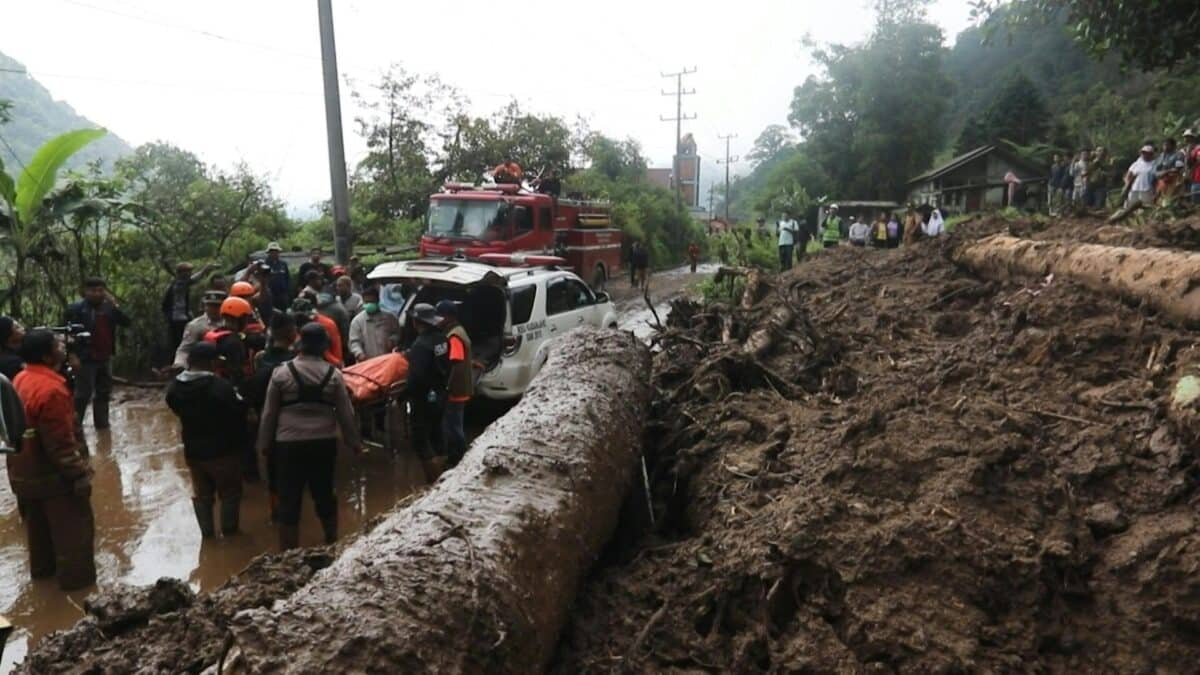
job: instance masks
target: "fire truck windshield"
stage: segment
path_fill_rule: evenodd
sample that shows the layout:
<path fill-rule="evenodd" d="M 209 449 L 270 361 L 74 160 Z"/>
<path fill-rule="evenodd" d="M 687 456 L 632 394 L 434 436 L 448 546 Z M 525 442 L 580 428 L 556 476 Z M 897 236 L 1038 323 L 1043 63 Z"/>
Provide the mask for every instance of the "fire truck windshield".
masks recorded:
<path fill-rule="evenodd" d="M 507 205 L 504 201 L 482 201 L 447 199 L 437 199 L 432 201 L 429 208 L 427 233 L 434 237 L 465 238 L 490 240 L 503 238 L 505 234 Z"/>

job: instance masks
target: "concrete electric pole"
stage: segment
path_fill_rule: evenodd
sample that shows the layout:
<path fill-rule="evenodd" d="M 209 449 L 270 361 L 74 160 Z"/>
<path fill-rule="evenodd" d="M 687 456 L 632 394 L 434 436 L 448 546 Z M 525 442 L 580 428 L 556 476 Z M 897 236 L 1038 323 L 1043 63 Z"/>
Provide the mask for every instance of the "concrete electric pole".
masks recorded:
<path fill-rule="evenodd" d="M 724 161 L 718 160 L 718 164 L 723 163 L 725 168 L 724 216 L 727 226 L 730 221 L 730 204 L 731 200 L 730 185 L 730 167 L 731 163 L 738 161 L 740 157 L 730 155 L 730 142 L 732 138 L 737 138 L 737 134 L 726 135 L 718 136 L 719 139 L 724 140 L 726 145 Z"/>
<path fill-rule="evenodd" d="M 675 117 L 660 117 L 661 121 L 672 121 L 676 122 L 675 145 L 675 151 L 673 159 L 673 180 L 675 184 L 677 207 L 682 207 L 682 181 L 680 175 L 680 166 L 679 159 L 681 152 L 682 121 L 697 119 L 695 114 L 686 117 L 682 111 L 682 96 L 696 94 L 695 89 L 683 90 L 682 80 L 683 76 L 695 73 L 697 68 L 693 67 L 673 73 L 662 73 L 663 78 L 676 78 L 676 88 L 675 92 L 663 91 L 662 96 L 676 96 L 677 108 Z"/>
<path fill-rule="evenodd" d="M 331 196 L 334 226 L 334 255 L 338 264 L 346 265 L 351 255 L 352 239 L 344 146 L 340 102 L 340 96 L 331 0 L 318 0 L 318 6 L 323 72 L 331 187 Z"/>

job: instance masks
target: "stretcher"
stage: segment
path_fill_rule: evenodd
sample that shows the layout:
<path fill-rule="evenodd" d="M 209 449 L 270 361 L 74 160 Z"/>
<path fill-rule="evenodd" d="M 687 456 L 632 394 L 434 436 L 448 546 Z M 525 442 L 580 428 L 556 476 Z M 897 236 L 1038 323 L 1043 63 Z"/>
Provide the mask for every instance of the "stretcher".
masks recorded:
<path fill-rule="evenodd" d="M 405 394 L 408 369 L 408 359 L 401 353 L 390 353 L 366 360 L 342 370 L 343 378 L 360 424 L 364 441 L 368 445 L 395 453 L 408 446 L 407 408 Z"/>

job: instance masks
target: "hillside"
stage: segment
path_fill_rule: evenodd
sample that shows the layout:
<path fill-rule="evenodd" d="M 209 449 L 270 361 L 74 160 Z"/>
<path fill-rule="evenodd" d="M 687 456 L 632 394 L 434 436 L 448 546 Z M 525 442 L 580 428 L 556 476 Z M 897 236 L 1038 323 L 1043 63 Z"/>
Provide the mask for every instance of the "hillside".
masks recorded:
<path fill-rule="evenodd" d="M 24 65 L 0 52 L 0 101 L 10 101 L 12 106 L 9 112 L 12 119 L 0 127 L 0 134 L 22 162 L 26 162 L 41 144 L 58 134 L 77 128 L 104 126 L 80 115 L 69 104 L 54 99 L 50 92 L 31 76 L 11 71 L 25 71 Z M 132 152 L 130 144 L 111 133 L 83 150 L 71 160 L 70 166 L 78 166 L 101 158 L 109 167 L 115 159 Z M 0 148 L 0 156 L 8 166 L 14 164 L 12 155 L 7 148 Z"/>

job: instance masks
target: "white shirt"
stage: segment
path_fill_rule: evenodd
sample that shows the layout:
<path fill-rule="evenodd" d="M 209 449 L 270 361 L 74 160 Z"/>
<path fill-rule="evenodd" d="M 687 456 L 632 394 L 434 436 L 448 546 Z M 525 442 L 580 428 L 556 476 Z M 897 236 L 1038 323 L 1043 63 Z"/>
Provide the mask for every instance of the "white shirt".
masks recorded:
<path fill-rule="evenodd" d="M 787 220 L 780 220 L 777 224 L 779 232 L 778 246 L 794 245 L 795 239 L 795 235 L 798 231 L 798 223 L 792 218 Z"/>
<path fill-rule="evenodd" d="M 850 225 L 848 234 L 851 241 L 865 241 L 870 228 L 865 222 L 858 221 Z"/>
<path fill-rule="evenodd" d="M 1135 176 L 1130 191 L 1139 192 L 1149 192 L 1154 190 L 1155 167 L 1156 163 L 1152 160 L 1148 161 L 1140 157 L 1132 163 L 1128 171 Z"/>

